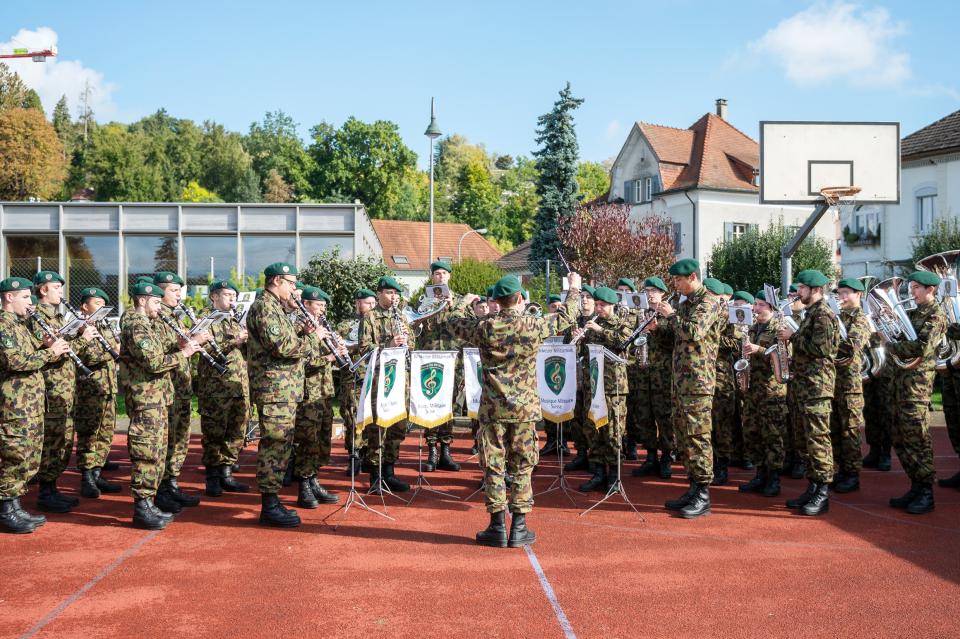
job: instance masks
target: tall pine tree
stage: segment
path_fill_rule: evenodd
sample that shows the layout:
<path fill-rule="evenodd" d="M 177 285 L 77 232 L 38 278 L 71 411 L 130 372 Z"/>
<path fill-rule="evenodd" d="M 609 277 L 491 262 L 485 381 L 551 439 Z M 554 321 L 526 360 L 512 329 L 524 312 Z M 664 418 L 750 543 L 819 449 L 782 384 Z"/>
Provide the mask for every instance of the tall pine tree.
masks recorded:
<path fill-rule="evenodd" d="M 576 179 L 579 153 L 572 113 L 584 100 L 573 97 L 569 81 L 555 103 L 551 112 L 539 117 L 536 142 L 541 146 L 534 154 L 538 159 L 539 179 L 536 190 L 541 199 L 536 217 L 529 260 L 530 269 L 535 273 L 543 272 L 546 259 L 556 260 L 560 242 L 557 236 L 558 220 L 574 215 L 577 202 L 578 183 Z"/>

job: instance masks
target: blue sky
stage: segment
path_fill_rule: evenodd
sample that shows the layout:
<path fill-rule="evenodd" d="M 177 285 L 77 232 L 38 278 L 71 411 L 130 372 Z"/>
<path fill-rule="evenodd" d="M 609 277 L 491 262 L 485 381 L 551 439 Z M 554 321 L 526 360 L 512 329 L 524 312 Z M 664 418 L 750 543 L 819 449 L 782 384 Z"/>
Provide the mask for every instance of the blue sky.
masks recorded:
<path fill-rule="evenodd" d="M 499 153 L 528 156 L 534 148 L 535 117 L 549 110 L 559 89 L 569 80 L 576 95 L 587 100 L 575 116 L 582 158 L 601 161 L 616 154 L 634 120 L 687 127 L 723 97 L 729 100 L 729 121 L 755 138 L 760 119 L 851 120 L 896 120 L 907 134 L 960 108 L 960 57 L 955 42 L 960 2 L 779 2 L 756 0 L 734 2 L 562 2 L 282 2 L 46 2 L 2 2 L 0 16 L 0 49 L 56 39 L 61 57 L 45 65 L 19 60 L 14 67 L 39 91 L 48 109 L 64 91 L 74 106 L 85 78 L 94 86 L 96 118 L 129 122 L 163 107 L 175 116 L 220 122 L 241 132 L 268 110 L 283 109 L 299 121 L 303 135 L 321 119 L 338 125 L 351 114 L 363 120 L 392 119 L 423 163 L 429 144 L 422 134 L 428 122 L 430 95 L 437 96 L 439 122 L 444 133 L 459 133 Z"/>

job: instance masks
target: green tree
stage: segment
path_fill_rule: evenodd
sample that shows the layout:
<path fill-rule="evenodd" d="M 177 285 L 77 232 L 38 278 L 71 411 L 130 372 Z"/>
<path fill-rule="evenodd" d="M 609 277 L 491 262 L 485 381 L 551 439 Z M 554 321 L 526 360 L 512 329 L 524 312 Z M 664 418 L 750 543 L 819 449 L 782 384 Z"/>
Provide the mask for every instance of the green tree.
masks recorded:
<path fill-rule="evenodd" d="M 39 111 L 33 109 L 13 108 L 0 111 L 0 200 L 24 200 L 28 198 L 49 199 L 61 190 L 66 169 L 62 146 L 53 127 Z"/>
<path fill-rule="evenodd" d="M 533 155 L 538 158 L 539 180 L 537 190 L 540 200 L 532 241 L 530 256 L 530 267 L 536 274 L 542 270 L 546 259 L 555 259 L 561 244 L 557 237 L 557 228 L 561 221 L 574 215 L 577 202 L 577 160 L 579 152 L 572 112 L 583 103 L 583 99 L 573 97 L 569 81 L 561 92 L 551 112 L 539 117 L 536 141 L 540 148 Z"/>
<path fill-rule="evenodd" d="M 730 284 L 734 289 L 745 290 L 753 293 L 761 289 L 765 283 L 777 286 L 781 280 L 780 256 L 782 248 L 793 238 L 794 230 L 785 228 L 782 217 L 771 222 L 765 230 L 751 229 L 739 237 L 713 244 L 707 270 L 710 275 Z M 831 258 L 831 246 L 827 240 L 810 235 L 799 247 L 792 259 L 792 276 L 805 269 L 816 269 L 831 277 L 836 276 Z"/>
<path fill-rule="evenodd" d="M 912 241 L 912 262 L 915 263 L 928 256 L 947 251 L 957 250 L 960 246 L 960 221 L 957 217 L 947 216 L 935 220 L 930 232 L 915 237 Z M 904 270 L 908 273 L 916 269 L 909 265 Z"/>
<path fill-rule="evenodd" d="M 349 201 L 359 199 L 373 218 L 392 218 L 403 194 L 404 182 L 410 170 L 415 170 L 417 155 L 404 144 L 396 123 L 380 120 L 368 124 L 350 116 L 338 130 L 324 121 L 311 129 L 312 142 L 309 152 L 315 167 L 312 179 L 314 197 L 323 200 L 334 198 Z"/>
<path fill-rule="evenodd" d="M 307 152 L 297 132 L 297 123 L 288 115 L 281 111 L 267 112 L 262 122 L 252 123 L 244 142 L 245 148 L 252 158 L 252 165 L 261 183 L 265 184 L 271 170 L 276 171 L 293 190 L 291 200 L 302 201 L 310 196 L 312 191 L 310 177 L 315 168 L 315 163 Z"/>
<path fill-rule="evenodd" d="M 85 149 L 82 155 L 82 168 L 76 179 L 94 188 L 98 201 L 165 201 L 164 179 L 160 167 L 147 163 L 144 151 L 149 142 L 145 133 L 131 133 L 121 124 L 112 123 L 108 125 L 94 128 L 91 135 L 89 148 Z"/>
<path fill-rule="evenodd" d="M 508 224 L 508 233 L 506 238 L 496 238 L 500 247 L 504 246 L 504 240 L 509 240 L 510 245 L 518 245 L 530 239 L 534 231 L 535 219 L 539 206 L 539 196 L 537 192 L 539 173 L 535 162 L 522 156 L 517 158 L 515 165 L 500 176 L 499 185 L 501 199 L 502 217 Z"/>
<path fill-rule="evenodd" d="M 191 180 L 197 180 L 201 172 L 201 132 L 194 122 L 188 119 L 180 119 L 170 116 L 163 108 L 131 125 L 128 130 L 133 135 L 142 134 L 145 142 L 142 152 L 146 163 L 158 170 L 162 184 L 163 201 L 172 201 L 178 198 L 183 190 Z"/>
<path fill-rule="evenodd" d="M 216 193 L 212 192 L 201 186 L 193 179 L 184 187 L 178 199 L 183 202 L 224 202 Z"/>
<path fill-rule="evenodd" d="M 64 148 L 64 159 L 72 157 L 76 142 L 76 128 L 72 121 L 66 97 L 64 94 L 55 106 L 52 116 L 52 124 Z"/>
<path fill-rule="evenodd" d="M 610 177 L 608 171 L 602 164 L 595 162 L 583 161 L 578 164 L 576 180 L 578 184 L 579 190 L 582 195 L 582 203 L 590 202 L 608 191 L 610 186 Z"/>
<path fill-rule="evenodd" d="M 28 89 L 23 102 L 23 108 L 36 110 L 45 116 L 45 113 L 39 96 L 36 91 L 32 89 Z"/>
<path fill-rule="evenodd" d="M 493 167 L 483 146 L 472 144 L 463 136 L 459 134 L 453 134 L 438 140 L 435 156 L 435 215 L 437 220 L 447 222 L 458 221 L 453 211 L 454 203 L 457 197 L 457 182 L 463 167 L 469 163 L 485 164 L 490 171 Z"/>
<path fill-rule="evenodd" d="M 507 236 L 509 232 L 506 222 L 501 216 L 500 201 L 498 192 L 486 163 L 476 158 L 472 158 L 462 165 L 455 181 L 455 193 L 452 208 L 453 218 L 474 228 L 488 228 L 491 235 L 498 238 Z"/>
<path fill-rule="evenodd" d="M 332 302 L 328 307 L 331 325 L 351 315 L 354 307 L 354 295 L 359 288 L 374 288 L 379 278 L 391 274 L 390 270 L 380 259 L 368 256 L 362 256 L 351 259 L 341 258 L 339 245 L 331 251 L 326 251 L 311 258 L 307 266 L 300 271 L 300 279 L 306 284 L 319 287 L 330 295 Z"/>
<path fill-rule="evenodd" d="M 0 111 L 4 111 L 9 109 L 24 108 L 27 99 L 28 89 L 18 74 L 10 69 L 6 64 L 0 62 Z"/>
<path fill-rule="evenodd" d="M 243 146 L 242 136 L 233 132 L 228 132 L 222 125 L 207 121 L 203 124 L 200 145 L 200 168 L 199 181 L 207 188 L 221 195 L 228 202 L 257 202 L 261 199 L 259 179 L 253 168 L 252 159 Z"/>
<path fill-rule="evenodd" d="M 495 264 L 491 262 L 483 262 L 471 257 L 467 257 L 453 267 L 449 283 L 451 290 L 461 294 L 473 293 L 485 296 L 487 288 L 495 283 L 504 276 L 504 272 Z"/>

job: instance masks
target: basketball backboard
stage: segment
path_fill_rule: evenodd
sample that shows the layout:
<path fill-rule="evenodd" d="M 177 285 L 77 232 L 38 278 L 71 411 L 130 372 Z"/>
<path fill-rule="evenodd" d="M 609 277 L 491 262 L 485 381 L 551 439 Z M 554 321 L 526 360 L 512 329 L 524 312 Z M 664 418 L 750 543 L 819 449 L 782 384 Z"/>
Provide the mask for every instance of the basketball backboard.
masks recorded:
<path fill-rule="evenodd" d="M 760 121 L 760 203 L 765 204 L 812 204 L 822 201 L 820 189 L 828 187 L 855 186 L 861 189 L 855 200 L 857 204 L 875 204 L 900 203 L 900 143 L 899 122 L 832 122 Z"/>

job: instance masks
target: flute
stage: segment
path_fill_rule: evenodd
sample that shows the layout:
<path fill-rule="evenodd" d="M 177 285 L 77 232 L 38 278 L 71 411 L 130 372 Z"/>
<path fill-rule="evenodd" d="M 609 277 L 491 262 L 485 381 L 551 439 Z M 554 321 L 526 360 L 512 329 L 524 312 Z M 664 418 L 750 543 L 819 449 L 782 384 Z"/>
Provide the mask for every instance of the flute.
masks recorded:
<path fill-rule="evenodd" d="M 36 323 L 40 327 L 43 332 L 53 339 L 60 339 L 58 332 L 42 319 L 38 311 L 35 310 L 27 316 Z M 92 371 L 86 367 L 74 351 L 70 349 L 66 352 L 72 360 L 83 377 L 91 377 Z"/>
<path fill-rule="evenodd" d="M 120 357 L 119 353 L 113 349 L 103 336 L 98 331 L 95 337 L 98 342 L 114 361 L 118 360 Z M 86 320 L 86 316 L 78 309 L 68 302 L 64 301 L 65 305 L 70 312 L 79 319 Z"/>
<path fill-rule="evenodd" d="M 157 316 L 174 331 L 180 339 L 186 342 L 192 341 L 190 337 L 181 329 L 175 320 L 161 313 Z M 202 349 L 198 351 L 211 367 L 212 367 L 221 375 L 226 371 L 226 367 L 216 360 L 205 350 Z"/>

